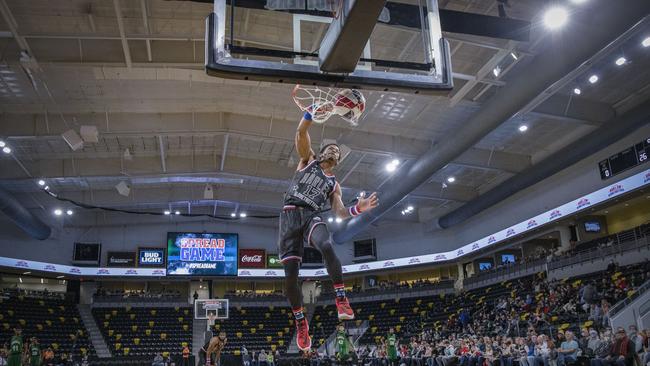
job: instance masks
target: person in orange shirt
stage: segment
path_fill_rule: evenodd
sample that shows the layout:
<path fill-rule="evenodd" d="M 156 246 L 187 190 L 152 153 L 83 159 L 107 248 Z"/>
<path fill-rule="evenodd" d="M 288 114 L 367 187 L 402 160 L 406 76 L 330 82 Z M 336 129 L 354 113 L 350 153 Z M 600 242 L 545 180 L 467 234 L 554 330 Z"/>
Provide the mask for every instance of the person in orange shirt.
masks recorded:
<path fill-rule="evenodd" d="M 182 366 L 190 366 L 190 362 L 189 359 L 190 355 L 190 351 L 188 347 L 186 346 L 184 346 L 182 352 Z"/>

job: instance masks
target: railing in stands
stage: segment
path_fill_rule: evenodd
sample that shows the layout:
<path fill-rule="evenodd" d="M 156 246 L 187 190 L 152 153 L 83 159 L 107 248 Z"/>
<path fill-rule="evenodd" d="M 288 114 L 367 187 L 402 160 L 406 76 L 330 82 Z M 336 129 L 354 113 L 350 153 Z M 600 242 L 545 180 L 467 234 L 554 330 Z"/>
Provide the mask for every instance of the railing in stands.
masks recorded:
<path fill-rule="evenodd" d="M 633 294 L 620 301 L 609 309 L 609 318 L 611 319 L 618 313 L 624 309 L 624 308 L 646 292 L 650 287 L 650 280 L 648 280 L 638 288 L 634 292 Z"/>
<path fill-rule="evenodd" d="M 507 280 L 516 278 L 531 274 L 531 267 L 539 271 L 543 270 L 550 271 L 578 264 L 602 259 L 611 256 L 616 255 L 650 246 L 650 237 L 647 230 L 640 230 L 647 226 L 644 226 L 612 235 L 608 237 L 611 241 L 608 246 L 601 247 L 599 246 L 579 251 L 574 250 L 568 253 L 563 256 L 557 257 L 542 258 L 531 262 L 520 263 L 502 267 L 464 279 L 463 285 L 466 286 L 497 280 L 495 279 Z"/>

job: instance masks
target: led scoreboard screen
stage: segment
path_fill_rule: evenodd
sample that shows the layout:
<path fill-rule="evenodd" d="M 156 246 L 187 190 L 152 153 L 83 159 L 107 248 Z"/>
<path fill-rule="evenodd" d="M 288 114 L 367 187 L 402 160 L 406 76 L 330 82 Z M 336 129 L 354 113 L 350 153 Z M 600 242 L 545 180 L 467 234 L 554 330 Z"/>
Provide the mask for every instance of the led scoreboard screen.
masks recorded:
<path fill-rule="evenodd" d="M 650 154 L 650 138 L 645 139 L 645 140 L 635 144 L 618 153 L 613 155 L 606 159 L 599 162 L 599 167 L 601 179 L 605 180 L 625 170 L 629 169 L 647 161 Z"/>
<path fill-rule="evenodd" d="M 222 233 L 187 233 L 169 232 L 167 239 L 167 275 L 203 275 L 216 276 L 220 275 L 229 276 L 237 276 L 238 234 Z"/>

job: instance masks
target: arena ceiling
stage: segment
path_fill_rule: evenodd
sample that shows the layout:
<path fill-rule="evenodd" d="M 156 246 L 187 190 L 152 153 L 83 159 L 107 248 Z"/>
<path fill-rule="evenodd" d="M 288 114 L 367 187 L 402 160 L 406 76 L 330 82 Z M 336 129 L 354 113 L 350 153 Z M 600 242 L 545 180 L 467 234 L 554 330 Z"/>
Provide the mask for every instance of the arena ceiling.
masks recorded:
<path fill-rule="evenodd" d="M 224 80 L 206 76 L 204 70 L 204 20 L 211 10 L 211 4 L 188 1 L 138 0 L 0 0 L 0 135 L 11 144 L 14 154 L 0 156 L 0 185 L 22 197 L 24 205 L 46 217 L 55 203 L 39 191 L 36 179 L 47 178 L 51 189 L 63 196 L 99 206 L 139 210 L 175 210 L 227 214 L 233 211 L 276 213 L 295 165 L 293 137 L 300 114 L 290 97 L 291 86 L 261 82 Z M 525 64 L 554 40 L 551 33 L 533 28 L 529 43 L 458 34 L 445 34 L 451 44 L 455 89 L 448 97 L 367 91 L 367 113 L 355 129 L 336 119 L 311 130 L 315 149 L 324 138 L 335 139 L 353 149 L 336 172 L 348 198 L 362 189 L 381 192 L 388 175 L 383 166 L 393 158 L 405 162 L 417 157 L 450 132 L 463 128 L 464 120 L 481 108 L 481 102 L 507 84 L 509 71 Z M 647 51 L 644 58 L 607 74 L 597 86 L 584 86 L 581 96 L 572 95 L 573 83 L 561 85 L 539 105 L 505 123 L 429 179 L 403 202 L 416 206 L 416 214 L 402 216 L 400 205 L 382 219 L 390 220 L 425 221 L 450 212 L 559 149 L 575 142 L 616 115 L 648 99 L 650 73 Z M 291 14 L 244 8 L 237 12 L 236 42 L 291 50 Z M 371 47 L 379 58 L 421 59 L 423 53 L 413 40 L 420 37 L 419 32 L 379 24 L 376 31 L 385 33 Z M 98 126 L 99 140 L 73 152 L 60 134 L 84 125 Z M 442 8 L 497 16 L 497 1 L 449 0 L 439 2 Z M 543 1 L 512 1 L 507 15 L 538 24 Z M 305 31 L 304 44 L 317 44 L 326 27 L 315 25 Z M 119 195 L 114 186 L 123 180 L 132 186 L 129 197 Z M 205 184 L 214 186 L 215 200 L 203 199 Z M 30 50 L 31 58 L 21 60 L 21 48 Z M 525 134 L 517 129 L 522 123 L 530 128 Z M 496 77 L 492 71 L 497 65 L 503 71 Z M 456 178 L 454 183 L 445 182 L 450 175 Z M 608 63 L 615 54 L 604 55 Z M 416 0 L 399 2 L 418 4 Z"/>

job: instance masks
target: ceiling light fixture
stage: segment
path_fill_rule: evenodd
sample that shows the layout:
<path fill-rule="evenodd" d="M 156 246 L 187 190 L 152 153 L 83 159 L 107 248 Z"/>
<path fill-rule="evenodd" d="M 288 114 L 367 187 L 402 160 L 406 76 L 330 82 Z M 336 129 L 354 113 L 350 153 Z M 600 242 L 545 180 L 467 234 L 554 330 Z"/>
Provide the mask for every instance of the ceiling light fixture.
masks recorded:
<path fill-rule="evenodd" d="M 330 223 L 331 223 L 335 220 L 331 217 L 329 217 L 327 221 Z"/>
<path fill-rule="evenodd" d="M 642 46 L 645 47 L 650 47 L 650 37 L 645 38 L 642 42 Z"/>
<path fill-rule="evenodd" d="M 55 214 L 53 215 L 60 216 L 63 214 L 63 211 L 60 209 L 55 209 L 53 213 Z"/>
<path fill-rule="evenodd" d="M 575 89 L 574 87 L 573 93 L 577 95 L 580 95 L 581 93 L 581 89 L 577 87 Z"/>
<path fill-rule="evenodd" d="M 11 148 L 7 147 L 9 146 L 4 146 L 6 147 L 3 147 L 2 151 L 7 154 L 10 154 L 12 152 Z"/>
<path fill-rule="evenodd" d="M 0 148 L 2 148 L 6 146 L 6 143 L 4 141 L 0 140 Z"/>
<path fill-rule="evenodd" d="M 67 215 L 69 216 L 73 215 L 74 211 L 73 213 L 73 210 L 68 209 L 66 212 Z"/>
<path fill-rule="evenodd" d="M 525 133 L 528 129 L 528 126 L 526 125 L 522 125 L 520 126 L 519 126 L 518 130 L 523 133 L 524 131 Z"/>
<path fill-rule="evenodd" d="M 335 219 L 336 223 L 341 223 L 343 220 L 339 217 L 338 217 Z"/>
<path fill-rule="evenodd" d="M 164 213 L 164 215 L 169 215 L 172 213 L 168 210 L 165 210 Z"/>
<path fill-rule="evenodd" d="M 455 182 L 456 178 L 455 180 L 455 177 L 451 176 L 447 178 L 447 182 L 451 183 Z"/>
<path fill-rule="evenodd" d="M 565 25 L 568 19 L 568 13 L 566 9 L 562 7 L 553 7 L 548 9 L 544 15 L 543 20 L 546 27 L 552 30 L 560 28 Z"/>
<path fill-rule="evenodd" d="M 234 218 L 235 217 L 237 216 L 235 212 L 233 212 L 229 215 Z"/>
<path fill-rule="evenodd" d="M 627 61 L 625 57 L 622 56 L 617 59 L 616 59 L 615 63 L 617 66 L 621 66 L 625 64 Z"/>
<path fill-rule="evenodd" d="M 385 167 L 386 171 L 391 172 L 391 173 L 395 171 L 400 163 L 401 162 L 397 159 L 393 159 L 391 162 L 387 163 Z"/>
<path fill-rule="evenodd" d="M 247 216 L 248 215 L 244 212 L 243 212 L 238 215 L 242 218 L 246 218 Z"/>
<path fill-rule="evenodd" d="M 45 185 L 45 181 L 41 179 L 41 180 L 38 181 L 38 185 L 40 186 L 44 186 Z"/>
<path fill-rule="evenodd" d="M 511 52 L 510 54 L 511 56 L 514 60 L 518 60 L 518 57 L 516 53 L 515 52 Z"/>
<path fill-rule="evenodd" d="M 500 75 L 501 71 L 501 67 L 497 65 L 493 70 L 493 74 L 496 78 L 497 77 Z"/>
<path fill-rule="evenodd" d="M 599 79 L 599 77 L 598 76 L 594 74 L 595 75 L 591 75 L 588 80 L 592 84 L 596 83 Z"/>
<path fill-rule="evenodd" d="M 175 211 L 175 215 L 180 215 L 180 211 Z"/>

